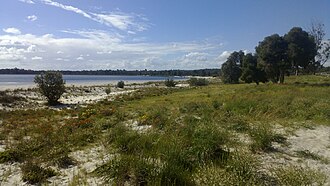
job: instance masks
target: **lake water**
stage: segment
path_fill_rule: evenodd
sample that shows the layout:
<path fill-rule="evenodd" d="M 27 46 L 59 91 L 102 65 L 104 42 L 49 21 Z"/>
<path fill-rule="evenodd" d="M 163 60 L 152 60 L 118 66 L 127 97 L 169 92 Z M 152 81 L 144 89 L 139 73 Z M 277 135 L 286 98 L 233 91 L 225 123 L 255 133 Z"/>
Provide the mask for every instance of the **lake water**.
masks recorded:
<path fill-rule="evenodd" d="M 115 84 L 119 81 L 124 81 L 126 84 L 131 83 L 140 83 L 156 81 L 163 81 L 169 77 L 153 76 L 129 76 L 97 75 L 63 75 L 63 79 L 65 80 L 67 85 L 98 85 L 111 84 Z M 0 74 L 0 90 L 8 89 L 23 88 L 35 87 L 34 79 L 35 75 L 8 75 Z M 188 78 L 182 77 L 173 77 L 174 80 L 185 80 Z"/>

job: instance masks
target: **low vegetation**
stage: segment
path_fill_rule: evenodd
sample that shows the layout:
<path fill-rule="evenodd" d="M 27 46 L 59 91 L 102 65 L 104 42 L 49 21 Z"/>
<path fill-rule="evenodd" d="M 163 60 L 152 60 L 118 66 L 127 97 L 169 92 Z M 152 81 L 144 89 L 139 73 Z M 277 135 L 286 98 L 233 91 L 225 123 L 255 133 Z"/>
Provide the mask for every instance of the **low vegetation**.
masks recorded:
<path fill-rule="evenodd" d="M 124 88 L 125 84 L 124 81 L 120 81 L 117 83 L 117 87 L 120 88 Z"/>
<path fill-rule="evenodd" d="M 170 87 L 175 87 L 176 84 L 174 80 L 172 79 L 166 79 L 165 82 L 165 86 Z"/>
<path fill-rule="evenodd" d="M 205 86 L 209 84 L 208 80 L 204 78 L 190 78 L 188 81 L 190 86 Z"/>
<path fill-rule="evenodd" d="M 211 83 L 207 86 L 184 88 L 144 88 L 125 95 L 119 95 L 112 101 L 105 100 L 88 106 L 75 109 L 52 110 L 46 109 L 7 111 L 0 111 L 2 122 L 0 129 L 7 148 L 4 152 L 0 152 L 0 163 L 18 162 L 22 165 L 23 179 L 31 183 L 43 182 L 48 177 L 57 174 L 51 167 L 63 168 L 80 163 L 71 157 L 70 153 L 76 150 L 87 148 L 101 143 L 107 148 L 106 153 L 111 155 L 110 159 L 95 169 L 92 175 L 102 177 L 107 183 L 139 185 L 266 185 L 271 183 L 277 185 L 321 185 L 325 183 L 326 177 L 321 172 L 300 166 L 282 166 L 275 163 L 271 168 L 263 167 L 260 156 L 266 156 L 274 151 L 274 143 L 282 144 L 286 142 L 286 136 L 274 129 L 280 125 L 285 130 L 292 131 L 300 127 L 307 121 L 315 125 L 328 125 L 330 121 L 330 112 L 329 77 L 321 76 L 303 76 L 299 77 L 289 77 L 286 84 L 238 84 L 228 85 Z M 306 156 L 316 159 L 314 154 L 299 152 L 300 156 Z M 25 165 L 31 165 L 29 169 Z"/>

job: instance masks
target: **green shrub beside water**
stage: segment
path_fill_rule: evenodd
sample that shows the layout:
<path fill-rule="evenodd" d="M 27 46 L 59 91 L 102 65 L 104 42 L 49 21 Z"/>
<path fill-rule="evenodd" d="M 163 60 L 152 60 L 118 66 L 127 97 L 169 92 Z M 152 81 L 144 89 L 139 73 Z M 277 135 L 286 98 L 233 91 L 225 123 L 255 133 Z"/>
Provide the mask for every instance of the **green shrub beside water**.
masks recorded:
<path fill-rule="evenodd" d="M 205 86 L 209 84 L 208 80 L 204 78 L 190 78 L 188 81 L 190 86 Z"/>

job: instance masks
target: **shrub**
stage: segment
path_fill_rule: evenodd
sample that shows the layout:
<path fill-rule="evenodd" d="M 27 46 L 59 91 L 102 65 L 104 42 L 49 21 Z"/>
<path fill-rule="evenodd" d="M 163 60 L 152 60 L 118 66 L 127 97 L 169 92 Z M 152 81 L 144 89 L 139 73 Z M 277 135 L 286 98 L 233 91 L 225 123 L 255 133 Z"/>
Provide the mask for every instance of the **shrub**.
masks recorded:
<path fill-rule="evenodd" d="M 165 86 L 170 87 L 175 87 L 176 84 L 173 79 L 166 79 L 165 82 Z"/>
<path fill-rule="evenodd" d="M 209 84 L 210 83 L 206 80 L 208 79 L 202 78 L 190 78 L 188 81 L 190 86 L 205 86 Z"/>
<path fill-rule="evenodd" d="M 274 133 L 271 129 L 269 125 L 260 125 L 250 130 L 250 134 L 251 138 L 255 141 L 251 144 L 251 149 L 253 152 L 262 151 L 267 151 L 272 150 L 272 142 L 284 143 L 286 139 L 282 135 Z"/>
<path fill-rule="evenodd" d="M 125 84 L 124 81 L 120 81 L 117 83 L 117 87 L 120 88 L 124 88 Z"/>
<path fill-rule="evenodd" d="M 109 87 L 108 86 L 105 90 L 105 91 L 108 96 L 111 92 L 111 88 Z"/>
<path fill-rule="evenodd" d="M 54 105 L 58 104 L 58 100 L 65 91 L 65 82 L 62 77 L 62 74 L 59 72 L 49 71 L 47 72 L 39 74 L 41 75 L 36 75 L 34 79 L 34 81 L 37 85 L 41 93 L 42 94 L 47 98 L 48 102 L 50 105 Z"/>
<path fill-rule="evenodd" d="M 25 98 L 13 95 L 9 95 L 4 91 L 0 91 L 0 103 L 8 103 L 6 104 L 15 103 L 17 101 L 24 101 L 25 99 Z"/>
<path fill-rule="evenodd" d="M 30 162 L 26 163 L 21 167 L 23 176 L 22 175 L 22 179 L 30 184 L 34 184 L 43 182 L 48 178 L 56 175 L 55 171 L 49 168 L 46 168 L 46 169 L 32 163 L 28 163 Z"/>
<path fill-rule="evenodd" d="M 0 152 L 0 163 L 11 162 L 19 161 L 23 158 L 20 156 L 22 156 L 18 151 L 12 150 L 5 150 L 7 151 Z"/>

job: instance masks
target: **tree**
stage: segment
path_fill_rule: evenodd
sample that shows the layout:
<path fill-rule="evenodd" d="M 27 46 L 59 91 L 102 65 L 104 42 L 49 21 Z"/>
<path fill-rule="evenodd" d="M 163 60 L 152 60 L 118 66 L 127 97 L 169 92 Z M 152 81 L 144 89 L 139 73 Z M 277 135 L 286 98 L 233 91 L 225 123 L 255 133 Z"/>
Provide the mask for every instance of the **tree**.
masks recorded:
<path fill-rule="evenodd" d="M 287 52 L 288 46 L 287 42 L 282 37 L 277 34 L 275 34 L 264 38 L 264 39 L 256 48 L 256 52 L 258 57 L 258 61 L 260 65 L 265 72 L 267 76 L 272 82 L 276 82 L 283 83 L 284 81 L 284 76 L 286 72 L 291 66 L 288 60 Z"/>
<path fill-rule="evenodd" d="M 267 80 L 265 72 L 259 67 L 258 66 L 257 61 L 257 57 L 249 53 L 250 54 L 246 54 L 243 58 L 243 62 L 241 80 L 242 80 L 246 83 L 250 83 L 255 82 L 258 86 L 259 82 L 263 82 L 263 83 L 267 82 Z"/>
<path fill-rule="evenodd" d="M 65 82 L 62 77 L 62 75 L 60 72 L 48 71 L 46 72 L 45 72 L 35 76 L 34 81 L 37 85 L 41 94 L 42 94 L 47 98 L 49 105 L 54 105 L 58 104 L 58 101 L 61 96 L 65 91 Z"/>
<path fill-rule="evenodd" d="M 241 49 L 239 52 L 235 51 L 232 53 L 231 54 L 228 58 L 227 61 L 231 61 L 235 63 L 240 67 L 242 67 L 243 63 L 243 58 L 245 54 L 244 53 Z"/>
<path fill-rule="evenodd" d="M 312 22 L 310 30 L 309 28 L 309 33 L 314 39 L 314 41 L 316 45 L 317 54 L 316 54 L 314 67 L 322 67 L 327 62 L 330 57 L 330 40 L 325 40 L 324 37 L 326 34 L 324 28 L 324 24 L 320 22 L 316 21 L 315 21 L 313 22 Z"/>
<path fill-rule="evenodd" d="M 240 66 L 242 64 L 244 53 L 240 51 L 241 52 L 233 52 L 228 58 L 226 62 L 222 64 L 221 69 L 222 79 L 224 83 L 234 84 L 235 83 L 239 83 L 239 79 L 241 75 L 241 71 Z"/>
<path fill-rule="evenodd" d="M 317 50 L 315 42 L 313 37 L 307 32 L 302 29 L 303 28 L 297 27 L 293 27 L 284 37 L 285 40 L 288 44 L 288 50 L 287 52 L 288 56 L 289 61 L 290 60 L 292 67 L 295 71 L 295 74 L 298 75 L 299 66 L 305 69 L 309 66 L 314 63 L 314 59 L 317 53 Z"/>

